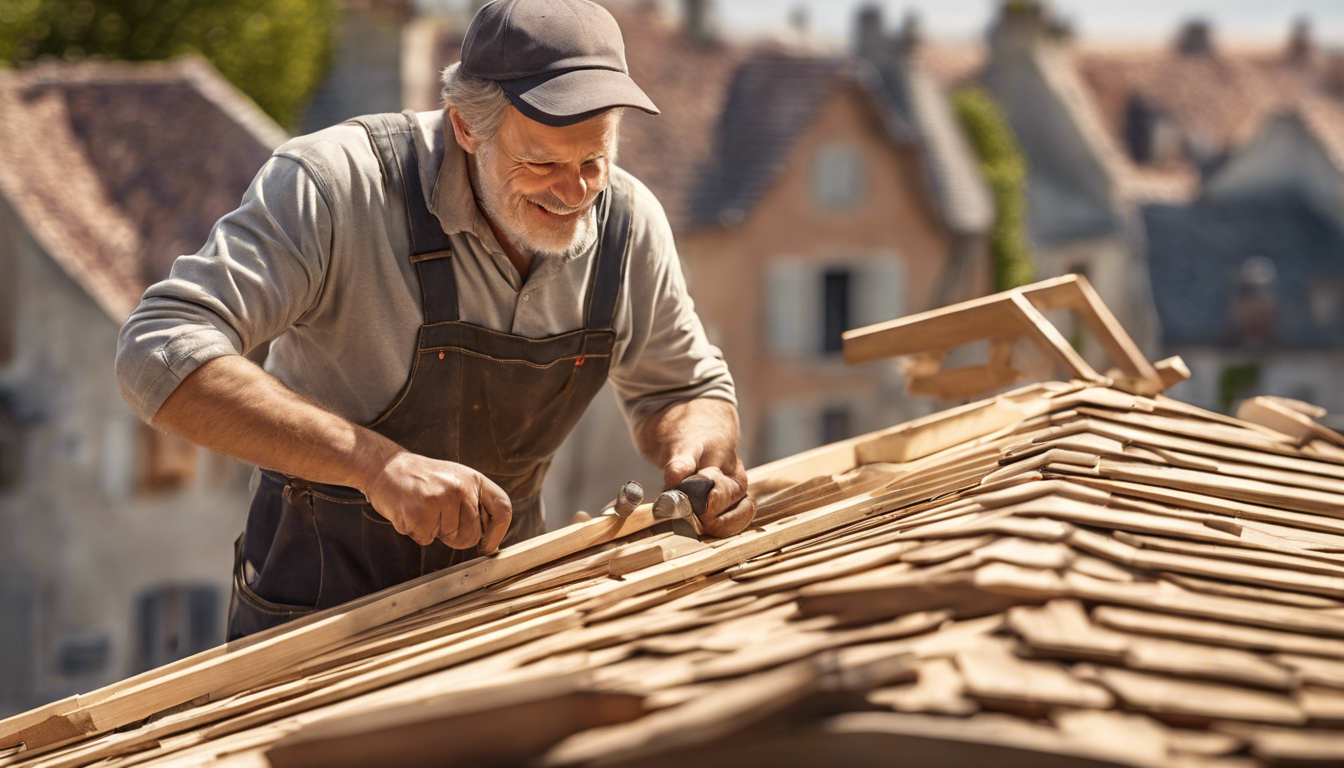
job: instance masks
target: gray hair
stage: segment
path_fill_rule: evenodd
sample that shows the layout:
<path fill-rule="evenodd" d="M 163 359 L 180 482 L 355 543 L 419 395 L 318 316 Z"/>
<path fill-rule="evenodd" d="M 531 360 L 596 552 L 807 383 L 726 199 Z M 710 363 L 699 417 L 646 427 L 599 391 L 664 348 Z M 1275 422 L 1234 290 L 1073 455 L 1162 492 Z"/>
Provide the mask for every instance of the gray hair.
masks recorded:
<path fill-rule="evenodd" d="M 455 107 L 463 119 L 480 141 L 489 142 L 494 139 L 510 101 L 498 84 L 493 81 L 465 75 L 460 72 L 460 63 L 455 63 L 445 68 L 442 74 L 442 97 L 446 106 Z"/>

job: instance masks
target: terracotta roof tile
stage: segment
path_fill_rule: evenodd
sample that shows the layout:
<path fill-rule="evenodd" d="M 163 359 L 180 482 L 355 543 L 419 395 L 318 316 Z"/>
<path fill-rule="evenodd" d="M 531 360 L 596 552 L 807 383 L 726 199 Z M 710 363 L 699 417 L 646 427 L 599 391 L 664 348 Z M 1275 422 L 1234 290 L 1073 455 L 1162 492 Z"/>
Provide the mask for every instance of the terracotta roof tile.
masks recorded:
<path fill-rule="evenodd" d="M 146 286 L 165 276 L 176 256 L 197 250 L 218 218 L 236 206 L 254 174 L 284 134 L 252 104 L 226 84 L 207 64 L 196 59 L 161 63 L 52 63 L 0 74 L 0 120 L 6 128 L 0 141 L 0 188 L 39 244 L 113 319 L 121 320 L 134 308 Z"/>

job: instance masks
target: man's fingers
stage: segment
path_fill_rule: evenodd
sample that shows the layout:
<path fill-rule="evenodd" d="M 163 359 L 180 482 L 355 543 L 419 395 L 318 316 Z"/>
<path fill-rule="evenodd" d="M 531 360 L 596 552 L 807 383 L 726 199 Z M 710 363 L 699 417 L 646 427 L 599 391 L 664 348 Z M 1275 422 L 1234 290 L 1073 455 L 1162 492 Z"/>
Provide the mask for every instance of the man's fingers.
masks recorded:
<path fill-rule="evenodd" d="M 695 473 L 698 465 L 700 450 L 696 449 L 691 451 L 681 452 L 675 455 L 664 467 L 664 487 L 673 488 L 688 476 Z"/>
<path fill-rule="evenodd" d="M 459 501 L 459 512 L 456 530 L 451 532 L 445 530 L 441 538 L 449 546 L 455 549 L 468 549 L 474 547 L 481 539 L 482 529 L 481 512 L 479 506 L 479 496 L 474 488 L 461 494 Z"/>
<path fill-rule="evenodd" d="M 481 554 L 489 555 L 497 551 L 511 524 L 512 510 L 510 499 L 500 487 L 483 476 L 480 491 L 480 501 L 483 523 Z"/>
<path fill-rule="evenodd" d="M 756 513 L 756 502 L 750 498 L 744 498 L 735 507 L 715 516 L 706 514 L 702 519 L 702 526 L 707 535 L 718 538 L 722 538 L 740 533 L 750 524 Z"/>

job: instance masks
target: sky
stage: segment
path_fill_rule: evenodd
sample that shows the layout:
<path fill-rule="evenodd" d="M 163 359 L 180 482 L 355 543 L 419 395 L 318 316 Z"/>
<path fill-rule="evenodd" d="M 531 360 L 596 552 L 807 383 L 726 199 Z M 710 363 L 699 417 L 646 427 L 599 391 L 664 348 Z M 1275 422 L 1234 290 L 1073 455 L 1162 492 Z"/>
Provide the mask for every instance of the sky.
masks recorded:
<path fill-rule="evenodd" d="M 1344 0 L 1054 0 L 1051 5 L 1059 16 L 1070 22 L 1081 39 L 1099 42 L 1140 42 L 1161 43 L 1170 39 L 1183 20 L 1202 16 L 1212 21 L 1216 41 L 1276 44 L 1286 39 L 1294 19 L 1305 16 L 1310 19 L 1315 38 L 1320 45 L 1344 48 Z M 792 9 L 805 7 L 812 33 L 830 43 L 839 45 L 848 42 L 856 9 L 875 0 L 711 0 L 720 29 L 730 37 L 753 37 L 786 27 Z M 1000 0 L 879 0 L 889 27 L 894 29 L 911 9 L 918 14 L 927 38 L 942 40 L 980 40 Z M 679 4 L 679 0 L 663 0 L 669 4 Z"/>

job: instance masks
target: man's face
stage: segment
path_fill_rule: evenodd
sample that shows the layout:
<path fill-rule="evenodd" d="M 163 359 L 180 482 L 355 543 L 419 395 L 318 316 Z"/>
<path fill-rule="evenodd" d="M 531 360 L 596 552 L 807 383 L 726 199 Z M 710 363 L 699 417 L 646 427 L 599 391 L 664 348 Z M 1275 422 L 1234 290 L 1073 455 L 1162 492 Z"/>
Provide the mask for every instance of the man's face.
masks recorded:
<path fill-rule="evenodd" d="M 517 248 L 536 254 L 570 256 L 584 251 L 598 237 L 593 201 L 608 182 L 609 166 L 615 155 L 619 116 L 610 112 L 572 126 L 552 127 L 533 121 L 509 106 L 494 140 L 477 144 L 474 155 L 480 203 L 493 223 Z"/>

